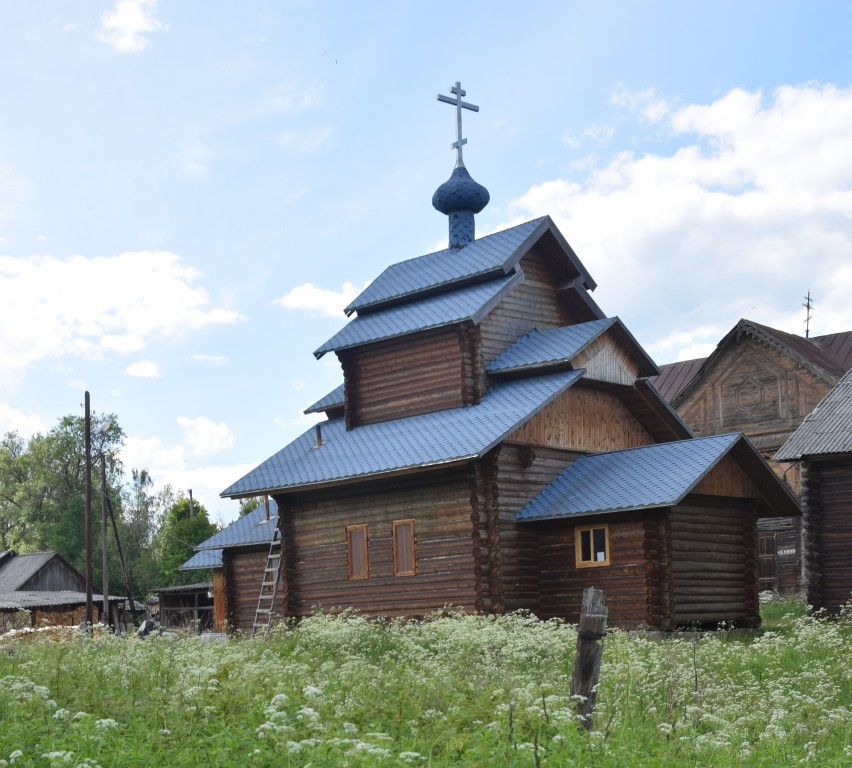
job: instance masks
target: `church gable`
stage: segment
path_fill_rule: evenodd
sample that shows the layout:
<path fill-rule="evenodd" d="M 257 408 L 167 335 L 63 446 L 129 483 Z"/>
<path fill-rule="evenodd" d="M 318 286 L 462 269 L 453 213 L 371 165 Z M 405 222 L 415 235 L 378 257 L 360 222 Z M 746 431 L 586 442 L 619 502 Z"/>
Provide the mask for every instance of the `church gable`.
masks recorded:
<path fill-rule="evenodd" d="M 528 444 L 584 452 L 600 452 L 651 444 L 656 441 L 616 394 L 601 388 L 585 386 L 581 383 L 566 391 L 507 437 L 507 442 Z"/>
<path fill-rule="evenodd" d="M 750 336 L 743 335 L 724 349 L 705 369 L 701 376 L 678 398 L 677 407 L 686 422 L 698 433 L 709 434 L 741 430 L 753 437 L 775 434 L 779 435 L 777 443 L 783 442 L 783 435 L 788 434 L 828 391 L 829 384 L 790 355 L 767 345 Z"/>

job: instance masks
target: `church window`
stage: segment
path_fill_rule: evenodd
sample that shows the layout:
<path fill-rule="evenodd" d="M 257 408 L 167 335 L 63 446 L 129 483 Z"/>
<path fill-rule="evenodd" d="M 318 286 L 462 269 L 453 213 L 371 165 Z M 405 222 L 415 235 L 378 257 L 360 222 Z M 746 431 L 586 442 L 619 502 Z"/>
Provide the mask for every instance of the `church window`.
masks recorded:
<path fill-rule="evenodd" d="M 577 567 L 594 567 L 610 565 L 610 546 L 608 525 L 597 525 L 599 526 L 577 527 L 575 531 L 576 563 Z"/>

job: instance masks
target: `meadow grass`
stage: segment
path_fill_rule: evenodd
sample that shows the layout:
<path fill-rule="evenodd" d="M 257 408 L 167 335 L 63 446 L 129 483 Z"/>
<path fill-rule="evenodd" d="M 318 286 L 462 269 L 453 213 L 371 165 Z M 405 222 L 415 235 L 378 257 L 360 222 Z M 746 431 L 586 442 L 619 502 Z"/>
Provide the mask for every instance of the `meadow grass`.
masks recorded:
<path fill-rule="evenodd" d="M 665 638 L 612 630 L 606 638 L 594 731 L 581 733 L 569 691 L 577 635 L 573 626 L 520 614 L 499 617 L 444 615 L 420 622 L 369 621 L 352 614 L 310 617 L 295 625 L 281 625 L 262 640 L 235 639 L 207 645 L 190 636 L 112 637 L 21 643 L 14 654 L 0 654 L 0 765 L 31 766 L 548 766 L 847 766 L 852 764 L 852 643 L 852 619 L 810 618 L 794 606 L 773 619 L 772 629 L 753 635 L 684 632 Z"/>

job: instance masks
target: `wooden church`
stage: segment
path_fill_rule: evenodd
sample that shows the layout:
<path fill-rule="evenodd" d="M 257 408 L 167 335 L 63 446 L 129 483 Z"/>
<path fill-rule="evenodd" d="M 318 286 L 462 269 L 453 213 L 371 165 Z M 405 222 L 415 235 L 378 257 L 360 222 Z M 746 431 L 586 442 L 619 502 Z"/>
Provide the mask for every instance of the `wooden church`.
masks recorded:
<path fill-rule="evenodd" d="M 316 358 L 335 353 L 343 369 L 343 385 L 307 409 L 328 417 L 223 491 L 225 497 L 271 496 L 277 515 L 259 509 L 199 547 L 222 550 L 221 599 L 232 624 L 247 631 L 274 615 L 298 616 L 347 606 L 373 616 L 420 616 L 451 605 L 467 611 L 500 612 L 526 608 L 540 616 L 576 620 L 584 587 L 604 588 L 611 622 L 623 626 L 668 629 L 694 622 L 712 626 L 725 619 L 746 627 L 758 624 L 757 518 L 800 513 L 793 497 L 742 433 L 697 439 L 647 379 L 660 371 L 618 317 L 607 317 L 592 299 L 593 279 L 549 216 L 476 239 L 473 218 L 490 200 L 487 190 L 471 178 L 462 159 L 461 115 L 463 90 L 452 88 L 458 118 L 457 163 L 450 177 L 433 195 L 433 206 L 450 219 L 448 248 L 389 266 L 345 309 L 350 322 L 315 351 Z"/>

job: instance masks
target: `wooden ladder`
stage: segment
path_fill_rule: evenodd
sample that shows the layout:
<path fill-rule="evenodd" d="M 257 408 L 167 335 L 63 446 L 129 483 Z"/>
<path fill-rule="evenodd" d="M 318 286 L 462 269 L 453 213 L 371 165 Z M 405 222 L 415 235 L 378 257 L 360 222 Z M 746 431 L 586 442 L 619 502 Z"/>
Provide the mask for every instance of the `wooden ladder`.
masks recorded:
<path fill-rule="evenodd" d="M 276 525 L 271 541 L 262 580 L 261 587 L 250 637 L 253 638 L 258 630 L 269 627 L 272 619 L 279 579 L 281 552 L 279 533 Z"/>

